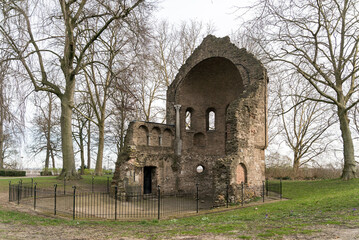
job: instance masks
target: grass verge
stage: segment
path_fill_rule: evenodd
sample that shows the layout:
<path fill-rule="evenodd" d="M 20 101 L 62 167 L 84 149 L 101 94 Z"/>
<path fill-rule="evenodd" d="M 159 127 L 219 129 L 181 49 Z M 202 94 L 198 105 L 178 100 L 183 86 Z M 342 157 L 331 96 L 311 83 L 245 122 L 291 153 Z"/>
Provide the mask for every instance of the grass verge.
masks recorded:
<path fill-rule="evenodd" d="M 110 229 L 119 233 L 123 236 L 129 236 L 150 239 L 158 239 L 181 235 L 199 236 L 204 234 L 219 235 L 229 238 L 240 239 L 280 239 L 284 236 L 299 234 L 310 234 L 320 231 L 320 225 L 336 225 L 351 227 L 359 227 L 359 180 L 355 179 L 350 181 L 334 180 L 302 181 L 287 181 L 283 183 L 283 191 L 284 197 L 290 200 L 243 208 L 231 211 L 188 217 L 179 219 L 130 222 L 117 221 L 76 221 L 47 218 L 0 209 L 0 221 L 8 224 L 65 225 L 87 228 L 89 227 Z M 45 184 L 53 185 L 56 178 L 40 178 Z M 6 189 L 7 182 L 0 180 L 0 189 Z"/>

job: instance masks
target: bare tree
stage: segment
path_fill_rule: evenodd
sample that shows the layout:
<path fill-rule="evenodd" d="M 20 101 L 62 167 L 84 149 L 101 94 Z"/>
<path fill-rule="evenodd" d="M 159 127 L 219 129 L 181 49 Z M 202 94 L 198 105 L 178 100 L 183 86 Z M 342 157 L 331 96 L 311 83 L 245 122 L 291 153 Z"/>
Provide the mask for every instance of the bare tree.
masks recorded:
<path fill-rule="evenodd" d="M 137 114 L 139 109 L 137 97 L 136 93 L 137 89 L 132 74 L 133 73 L 132 69 L 128 69 L 127 71 L 123 71 L 116 75 L 111 87 L 113 90 L 111 93 L 110 99 L 113 106 L 112 110 L 113 112 L 109 120 L 110 131 L 112 132 L 112 143 L 117 146 L 114 150 L 115 154 L 119 157 L 120 153 L 123 149 L 124 145 L 124 140 L 128 124 L 131 120 L 135 119 L 139 119 Z"/>
<path fill-rule="evenodd" d="M 4 16 L 0 21 L 0 32 L 12 49 L 12 60 L 20 61 L 36 91 L 47 91 L 56 95 L 61 100 L 61 129 L 63 168 L 60 177 L 78 178 L 75 166 L 71 125 L 74 102 L 74 96 L 76 81 L 76 77 L 84 67 L 86 55 L 89 49 L 94 43 L 113 22 L 126 19 L 134 9 L 143 4 L 144 0 L 130 1 L 89 1 L 85 0 L 77 1 L 69 1 L 63 0 L 48 2 L 34 1 L 36 2 L 16 0 L 11 1 L 1 0 L 0 5 Z M 55 68 L 63 73 L 63 81 L 56 81 L 50 77 Z M 85 23 L 91 20 L 99 22 L 100 27 L 96 29 L 88 28 Z M 91 37 L 84 41 L 87 33 L 91 33 Z M 35 16 L 40 13 L 45 16 Z M 38 23 L 41 28 L 35 28 Z"/>
<path fill-rule="evenodd" d="M 303 98 L 314 98 L 313 94 L 307 83 L 300 80 L 293 79 L 296 75 L 289 77 L 282 77 L 278 74 L 278 79 L 273 79 L 278 85 L 276 97 L 278 98 L 280 107 L 278 114 L 281 116 L 283 129 L 282 134 L 285 143 L 291 150 L 293 154 L 293 170 L 296 177 L 300 166 L 304 165 L 310 162 L 314 162 L 316 158 L 327 151 L 330 144 L 333 140 L 327 130 L 336 122 L 336 118 L 327 114 L 331 109 L 326 105 L 318 101 L 303 101 Z"/>
<path fill-rule="evenodd" d="M 359 30 L 359 2 L 352 0 L 338 0 L 324 1 L 320 0 L 282 1 L 259 0 L 255 5 L 258 14 L 254 20 L 246 22 L 247 30 L 260 45 L 270 61 L 277 61 L 282 63 L 281 67 L 291 74 L 297 74 L 308 81 L 314 91 L 318 93 L 320 98 L 307 97 L 302 101 L 315 101 L 335 106 L 343 141 L 344 166 L 342 177 L 345 181 L 356 177 L 356 167 L 353 142 L 349 125 L 348 113 L 358 102 L 357 95 L 359 86 L 358 81 L 359 38 L 358 34 Z"/>
<path fill-rule="evenodd" d="M 5 166 L 15 166 L 4 160 L 9 160 L 14 163 L 16 162 L 16 158 L 19 152 L 17 148 L 20 148 L 23 135 L 25 110 L 25 95 L 20 83 L 19 79 L 14 76 L 14 72 L 10 63 L 11 62 L 6 61 L 9 56 L 7 45 L 2 41 L 0 39 L 0 169 Z"/>
<path fill-rule="evenodd" d="M 73 137 L 79 149 L 80 155 L 81 164 L 80 169 L 80 174 L 82 175 L 84 174 L 85 164 L 85 147 L 87 135 L 89 132 L 86 128 L 89 120 L 77 111 L 75 111 L 73 122 Z M 86 116 L 90 116 L 90 115 L 88 111 L 90 109 L 89 104 L 88 105 L 85 100 L 81 101 L 81 102 L 85 102 L 84 104 L 81 103 L 80 106 L 77 106 L 77 109 L 82 112 L 86 114 Z"/>
<path fill-rule="evenodd" d="M 45 151 L 44 171 L 44 175 L 48 175 L 49 171 L 48 173 L 51 157 L 53 169 L 55 166 L 55 158 L 60 150 L 60 146 L 59 129 L 60 131 L 59 107 L 54 96 L 49 92 L 45 92 L 45 94 L 39 94 L 34 96 L 34 100 L 33 102 L 37 110 L 35 115 L 33 119 L 33 140 L 30 146 L 31 152 L 36 156 L 41 153 Z"/>

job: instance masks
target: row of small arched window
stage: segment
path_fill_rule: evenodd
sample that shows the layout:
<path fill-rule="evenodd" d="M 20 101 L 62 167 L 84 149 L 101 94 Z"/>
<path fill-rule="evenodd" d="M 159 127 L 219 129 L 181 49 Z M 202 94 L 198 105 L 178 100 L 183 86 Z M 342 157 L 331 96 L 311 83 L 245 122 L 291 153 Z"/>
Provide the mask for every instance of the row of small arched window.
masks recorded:
<path fill-rule="evenodd" d="M 214 131 L 216 128 L 216 116 L 215 109 L 211 108 L 208 108 L 206 112 L 206 130 L 209 131 Z M 191 108 L 187 108 L 185 115 L 185 130 L 192 130 L 193 126 L 192 122 L 193 109 Z"/>

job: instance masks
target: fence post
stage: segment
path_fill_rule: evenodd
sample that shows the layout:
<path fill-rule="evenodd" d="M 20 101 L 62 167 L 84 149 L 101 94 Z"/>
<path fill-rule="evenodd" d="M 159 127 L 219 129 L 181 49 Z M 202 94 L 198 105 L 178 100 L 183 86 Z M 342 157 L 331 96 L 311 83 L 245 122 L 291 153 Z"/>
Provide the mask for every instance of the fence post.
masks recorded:
<path fill-rule="evenodd" d="M 19 195 L 21 199 L 22 196 L 23 189 L 22 184 L 22 179 L 20 179 L 20 194 Z"/>
<path fill-rule="evenodd" d="M 33 195 L 33 185 L 34 181 L 33 183 L 33 178 L 31 178 L 31 198 Z"/>
<path fill-rule="evenodd" d="M 280 178 L 280 200 L 282 200 L 282 178 Z"/>
<path fill-rule="evenodd" d="M 94 176 L 92 176 L 92 194 L 94 191 Z"/>
<path fill-rule="evenodd" d="M 117 198 L 118 190 L 118 186 L 115 186 L 115 220 L 117 220 Z"/>
<path fill-rule="evenodd" d="M 54 215 L 56 215 L 56 211 L 57 201 L 57 184 L 55 184 L 54 187 Z"/>
<path fill-rule="evenodd" d="M 262 181 L 262 189 L 263 203 L 265 200 L 265 181 Z"/>
<path fill-rule="evenodd" d="M 109 177 L 107 177 L 107 193 L 109 193 Z"/>
<path fill-rule="evenodd" d="M 17 192 L 17 197 L 18 199 L 17 198 L 18 202 L 18 206 L 20 203 L 20 182 L 18 183 Z"/>
<path fill-rule="evenodd" d="M 160 203 L 161 199 L 160 186 L 159 184 L 158 187 L 158 221 L 160 218 L 160 208 L 161 204 Z"/>
<path fill-rule="evenodd" d="M 9 202 L 11 202 L 11 194 L 12 192 L 11 189 L 12 191 L 11 186 L 11 181 L 9 181 Z"/>
<path fill-rule="evenodd" d="M 37 186 L 37 184 L 35 181 L 34 186 L 34 210 L 36 210 L 36 200 L 37 188 L 36 190 Z"/>
<path fill-rule="evenodd" d="M 241 204 L 243 207 L 244 203 L 244 183 L 242 180 L 241 185 Z"/>
<path fill-rule="evenodd" d="M 226 206 L 228 209 L 229 203 L 229 184 L 227 184 L 226 191 Z"/>
<path fill-rule="evenodd" d="M 269 181 L 267 177 L 266 179 L 266 195 L 268 198 L 269 194 Z"/>
<path fill-rule="evenodd" d="M 75 220 L 75 210 L 76 204 L 75 206 L 76 192 L 76 186 L 73 186 L 73 190 L 74 188 L 73 193 L 73 220 Z"/>
<path fill-rule="evenodd" d="M 196 211 L 198 214 L 199 210 L 199 185 L 200 184 L 196 183 Z"/>

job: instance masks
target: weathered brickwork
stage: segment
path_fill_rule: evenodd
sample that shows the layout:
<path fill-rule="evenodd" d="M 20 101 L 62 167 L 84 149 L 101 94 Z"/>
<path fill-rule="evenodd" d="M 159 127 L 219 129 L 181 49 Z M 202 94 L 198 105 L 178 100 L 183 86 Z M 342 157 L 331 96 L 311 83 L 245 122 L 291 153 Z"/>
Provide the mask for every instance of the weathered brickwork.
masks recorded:
<path fill-rule="evenodd" d="M 165 192 L 193 192 L 198 182 L 200 194 L 214 205 L 222 204 L 227 186 L 230 183 L 230 196 L 233 201 L 237 200 L 242 180 L 247 185 L 246 195 L 251 196 L 260 195 L 259 189 L 264 179 L 264 151 L 267 146 L 267 81 L 266 70 L 258 60 L 244 49 L 239 49 L 231 43 L 228 37 L 219 38 L 209 35 L 187 60 L 168 89 L 167 94 L 167 107 L 166 124 L 139 122 L 132 122 L 129 126 L 125 142 L 126 146 L 117 162 L 115 175 L 113 184 L 117 184 L 124 191 L 136 191 L 146 193 L 154 192 L 154 188 L 159 184 Z M 201 174 L 196 171 L 198 166 L 202 166 L 204 170 Z"/>

